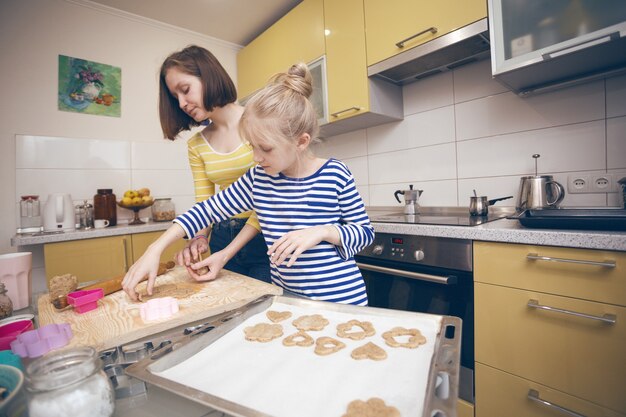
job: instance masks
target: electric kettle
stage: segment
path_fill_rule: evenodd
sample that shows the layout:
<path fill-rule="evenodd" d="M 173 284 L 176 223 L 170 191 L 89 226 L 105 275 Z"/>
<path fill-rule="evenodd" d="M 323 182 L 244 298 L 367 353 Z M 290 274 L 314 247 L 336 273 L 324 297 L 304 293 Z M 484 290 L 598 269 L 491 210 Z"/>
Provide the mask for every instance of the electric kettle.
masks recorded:
<path fill-rule="evenodd" d="M 557 208 L 565 196 L 565 191 L 563 186 L 553 179 L 552 175 L 537 175 L 537 159 L 541 156 L 538 154 L 534 154 L 535 162 L 535 175 L 521 177 L 518 195 L 516 203 L 516 210 L 520 210 L 543 208 Z"/>
<path fill-rule="evenodd" d="M 408 190 L 396 190 L 394 195 L 396 199 L 400 204 L 399 194 L 403 194 L 405 202 L 404 211 L 404 215 L 414 215 L 419 213 L 419 207 L 418 200 L 424 190 L 413 190 L 413 185 L 409 185 L 410 189 Z"/>
<path fill-rule="evenodd" d="M 70 231 L 75 230 L 75 223 L 76 225 L 74 206 L 70 194 L 57 193 L 53 193 L 49 195 L 44 207 L 43 214 L 43 230 L 48 232 L 53 231 Z"/>

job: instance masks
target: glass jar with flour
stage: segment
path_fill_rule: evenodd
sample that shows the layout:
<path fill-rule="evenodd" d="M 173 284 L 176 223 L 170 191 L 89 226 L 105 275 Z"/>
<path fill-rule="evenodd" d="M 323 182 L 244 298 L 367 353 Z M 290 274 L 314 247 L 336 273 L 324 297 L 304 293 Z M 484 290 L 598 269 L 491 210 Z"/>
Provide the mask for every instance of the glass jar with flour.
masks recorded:
<path fill-rule="evenodd" d="M 102 370 L 102 365 L 93 348 L 89 347 L 76 347 L 52 352 L 33 361 L 26 367 L 26 380 L 28 396 L 28 408 L 30 417 L 109 417 L 113 415 L 115 400 L 113 388 L 110 381 Z"/>

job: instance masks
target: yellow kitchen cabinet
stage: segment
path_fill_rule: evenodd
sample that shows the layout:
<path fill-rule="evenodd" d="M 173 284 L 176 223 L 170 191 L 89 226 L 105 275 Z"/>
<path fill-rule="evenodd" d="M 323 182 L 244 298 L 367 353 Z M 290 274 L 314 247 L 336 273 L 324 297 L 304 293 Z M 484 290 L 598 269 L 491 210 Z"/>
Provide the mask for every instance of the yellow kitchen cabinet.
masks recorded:
<path fill-rule="evenodd" d="M 476 367 L 476 416 L 485 417 L 501 417 L 505 416 L 526 417 L 546 417 L 573 416 L 577 414 L 567 414 L 565 410 L 559 412 L 539 401 L 546 401 L 552 404 L 577 413 L 582 416 L 589 417 L 621 417 L 625 415 L 548 387 L 477 362 Z"/>
<path fill-rule="evenodd" d="M 457 399 L 457 417 L 474 417 L 474 405 L 465 401 L 461 399 Z"/>
<path fill-rule="evenodd" d="M 324 19 L 323 0 L 305 0 L 278 21 L 241 50 L 237 54 L 238 84 L 238 92 L 241 99 L 245 98 L 264 86 L 272 75 L 285 71 L 296 62 L 303 62 L 308 63 L 324 55 L 325 50 L 324 35 Z"/>
<path fill-rule="evenodd" d="M 367 66 L 374 64 L 472 23 L 487 16 L 486 0 L 440 0 L 436 1 L 414 0 L 364 0 L 367 47 Z M 396 45 L 406 39 L 402 46 Z"/>
<path fill-rule="evenodd" d="M 474 242 L 476 397 L 475 417 L 487 417 L 499 415 L 559 415 L 555 408 L 539 401 L 536 397 L 586 416 L 626 415 L 626 397 L 622 394 L 626 383 L 626 362 L 622 360 L 626 345 L 626 297 L 623 290 L 626 285 L 624 270 L 626 254 L 618 252 L 481 242 Z"/>
<path fill-rule="evenodd" d="M 70 273 L 76 276 L 79 283 L 112 278 L 124 274 L 128 269 L 145 251 L 149 244 L 158 238 L 164 232 L 150 232 L 136 234 L 50 243 L 44 244 L 44 259 L 47 282 L 54 276 Z M 175 253 L 184 247 L 186 242 L 182 239 L 164 251 L 160 262 L 166 262 L 172 260 Z"/>
<path fill-rule="evenodd" d="M 131 235 L 126 235 L 50 243 L 44 244 L 44 257 L 46 276 L 48 283 L 52 277 L 69 273 L 75 275 L 80 283 L 116 277 L 125 273 L 133 262 Z"/>

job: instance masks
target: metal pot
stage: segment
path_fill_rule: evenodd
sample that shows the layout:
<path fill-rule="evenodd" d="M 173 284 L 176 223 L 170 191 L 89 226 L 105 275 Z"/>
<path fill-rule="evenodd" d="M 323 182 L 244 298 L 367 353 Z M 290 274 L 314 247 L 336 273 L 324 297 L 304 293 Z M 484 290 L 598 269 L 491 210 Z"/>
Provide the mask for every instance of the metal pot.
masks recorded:
<path fill-rule="evenodd" d="M 516 204 L 516 209 L 520 210 L 542 208 L 557 208 L 565 196 L 565 191 L 563 186 L 553 179 L 552 175 L 543 175 L 541 176 L 528 176 L 522 177 L 520 181 L 519 192 Z"/>
<path fill-rule="evenodd" d="M 496 202 L 508 199 L 513 198 L 513 196 L 509 196 L 490 200 L 485 196 L 470 196 L 470 202 L 469 211 L 471 216 L 486 216 L 488 213 L 488 206 L 495 204 Z"/>

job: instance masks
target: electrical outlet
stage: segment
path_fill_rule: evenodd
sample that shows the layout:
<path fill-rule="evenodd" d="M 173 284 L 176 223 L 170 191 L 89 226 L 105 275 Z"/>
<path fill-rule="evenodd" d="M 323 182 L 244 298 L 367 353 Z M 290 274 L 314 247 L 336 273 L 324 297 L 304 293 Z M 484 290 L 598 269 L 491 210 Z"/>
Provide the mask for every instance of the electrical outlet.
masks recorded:
<path fill-rule="evenodd" d="M 592 192 L 599 193 L 615 192 L 614 181 L 613 174 L 605 174 L 593 175 L 590 177 L 589 186 Z"/>
<path fill-rule="evenodd" d="M 568 177 L 568 193 L 587 193 L 591 192 L 590 189 L 590 178 L 588 175 L 576 174 L 569 174 Z"/>

